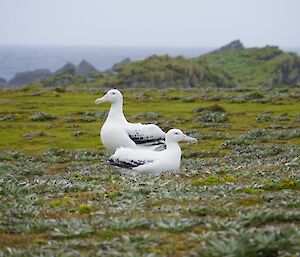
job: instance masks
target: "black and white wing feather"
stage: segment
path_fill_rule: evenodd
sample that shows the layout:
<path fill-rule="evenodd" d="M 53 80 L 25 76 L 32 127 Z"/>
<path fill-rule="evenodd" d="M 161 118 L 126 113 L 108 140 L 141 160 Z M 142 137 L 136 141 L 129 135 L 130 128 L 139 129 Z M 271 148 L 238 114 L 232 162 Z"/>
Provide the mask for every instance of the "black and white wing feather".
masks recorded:
<path fill-rule="evenodd" d="M 153 163 L 157 159 L 155 151 L 141 150 L 126 148 L 118 148 L 114 154 L 110 157 L 109 162 L 110 165 L 116 166 L 124 168 L 129 169 L 135 168 L 140 166 Z"/>
<path fill-rule="evenodd" d="M 148 164 L 154 162 L 150 160 L 135 160 L 137 161 L 131 160 L 124 160 L 116 158 L 112 158 L 108 160 L 110 165 L 119 167 L 123 168 L 130 169 L 138 167 L 142 165 Z"/>
<path fill-rule="evenodd" d="M 157 125 L 153 124 L 130 123 L 126 129 L 126 131 L 131 140 L 132 140 L 138 145 L 150 146 L 163 145 L 165 144 L 164 139 L 165 141 L 165 134 Z"/>

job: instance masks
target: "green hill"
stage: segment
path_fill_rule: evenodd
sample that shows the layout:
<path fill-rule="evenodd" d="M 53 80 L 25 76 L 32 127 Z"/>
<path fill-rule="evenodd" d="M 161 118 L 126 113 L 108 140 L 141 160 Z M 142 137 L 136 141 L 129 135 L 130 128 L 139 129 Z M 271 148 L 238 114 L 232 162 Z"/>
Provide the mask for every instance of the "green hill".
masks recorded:
<path fill-rule="evenodd" d="M 237 49 L 214 53 L 207 54 L 194 60 L 198 63 L 204 63 L 213 68 L 223 69 L 223 71 L 230 74 L 234 78 L 235 84 L 245 86 L 259 86 L 294 85 L 300 85 L 300 57 L 293 53 L 287 53 L 274 46 L 268 46 L 261 48 L 255 48 Z"/>
<path fill-rule="evenodd" d="M 100 80 L 101 85 L 111 87 L 111 86 L 132 87 L 155 87 L 159 88 L 170 87 L 189 87 L 212 86 L 217 86 L 226 87 L 232 85 L 233 81 L 231 77 L 228 73 L 217 67 L 208 67 L 205 63 L 195 62 L 192 60 L 181 57 L 159 56 L 155 55 L 143 60 L 120 65 L 113 71 L 113 75 L 107 76 Z"/>
<path fill-rule="evenodd" d="M 184 87 L 182 88 L 209 87 L 254 86 L 300 86 L 300 57 L 293 53 L 287 53 L 274 46 L 268 46 L 261 48 L 244 48 L 232 49 L 225 46 L 211 53 L 201 56 L 197 58 L 171 57 L 167 55 L 161 56 L 154 55 L 146 59 L 133 62 L 128 62 L 117 65 L 107 72 L 95 72 L 86 77 L 82 76 L 78 76 L 73 72 L 67 71 L 47 79 L 42 84 L 48 87 L 58 86 L 77 85 L 104 87 L 134 88 L 138 87 L 153 88 Z"/>

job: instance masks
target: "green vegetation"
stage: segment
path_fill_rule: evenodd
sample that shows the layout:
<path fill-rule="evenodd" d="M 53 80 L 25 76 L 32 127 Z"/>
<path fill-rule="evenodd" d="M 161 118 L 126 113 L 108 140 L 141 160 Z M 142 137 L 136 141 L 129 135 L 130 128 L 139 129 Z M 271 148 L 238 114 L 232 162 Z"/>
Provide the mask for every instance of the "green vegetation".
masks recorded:
<path fill-rule="evenodd" d="M 106 88 L 116 87 L 121 88 L 167 88 L 171 87 L 188 88 L 219 87 L 232 87 L 241 86 L 245 87 L 252 86 L 300 86 L 300 57 L 293 53 L 288 53 L 281 50 L 275 46 L 267 46 L 262 48 L 257 48 L 235 49 L 224 51 L 208 53 L 197 58 L 171 57 L 167 55 L 161 56 L 154 55 L 144 60 L 136 61 L 117 65 L 107 72 L 94 73 L 87 77 L 77 76 L 74 70 L 68 70 L 63 73 L 55 75 L 42 82 L 33 83 L 33 85 L 42 85 L 45 87 L 55 87 L 58 93 L 63 92 L 65 87 L 73 85 Z M 253 92 L 250 94 L 246 94 L 244 98 L 260 101 L 264 101 L 264 95 L 257 92 Z M 187 98 L 183 101 L 193 101 L 193 98 Z"/>
<path fill-rule="evenodd" d="M 232 50 L 219 53 L 211 53 L 197 58 L 197 62 L 207 64 L 212 67 L 221 68 L 233 77 L 236 85 L 249 86 L 255 86 L 292 85 L 290 86 L 300 85 L 300 57 L 293 53 L 286 53 L 274 46 L 267 46 L 262 48 L 253 48 Z"/>
<path fill-rule="evenodd" d="M 298 256 L 300 252 L 300 157 L 300 131 L 299 127 L 300 87 L 262 88 L 257 87 L 219 88 L 209 87 L 193 89 L 124 89 L 124 111 L 129 120 L 135 122 L 155 122 L 165 130 L 176 127 L 197 138 L 200 142 L 194 146 L 182 144 L 183 158 L 180 173 L 165 173 L 160 176 L 122 174 L 114 167 L 106 165 L 108 156 L 100 143 L 99 132 L 107 114 L 108 105 L 95 106 L 94 100 L 103 94 L 102 90 L 81 85 L 63 88 L 43 88 L 31 86 L 21 90 L 2 90 L 0 97 L 0 125 L 1 131 L 0 156 L 0 256 L 192 256 L 231 257 L 274 256 Z"/>
<path fill-rule="evenodd" d="M 167 56 L 152 56 L 146 59 L 118 66 L 115 71 L 116 75 L 107 78 L 103 80 L 103 85 L 110 87 L 114 86 L 139 87 L 157 87 L 162 88 L 178 86 L 179 87 L 190 87 L 213 86 L 221 86 L 225 87 L 231 85 L 230 76 L 221 69 L 212 67 L 209 68 L 201 63 L 194 62 L 189 59 L 181 57 L 174 58 Z"/>

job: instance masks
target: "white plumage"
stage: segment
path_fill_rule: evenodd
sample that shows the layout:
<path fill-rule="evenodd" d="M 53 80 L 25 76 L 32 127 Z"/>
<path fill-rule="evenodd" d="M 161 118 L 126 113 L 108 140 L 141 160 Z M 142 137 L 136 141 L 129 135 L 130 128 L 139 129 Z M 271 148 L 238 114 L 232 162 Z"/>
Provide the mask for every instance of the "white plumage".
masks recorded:
<path fill-rule="evenodd" d="M 178 171 L 180 167 L 181 157 L 181 149 L 179 145 L 179 141 L 197 142 L 197 139 L 188 136 L 184 134 L 181 130 L 176 129 L 172 129 L 167 132 L 166 137 L 166 149 L 162 151 L 144 150 L 135 149 L 127 148 L 121 148 L 117 149 L 115 153 L 110 158 L 110 164 L 116 166 L 127 169 L 130 169 L 139 173 L 150 173 L 158 176 L 161 172 L 168 171 Z"/>
<path fill-rule="evenodd" d="M 123 97 L 120 91 L 113 89 L 107 92 L 104 96 L 95 100 L 95 104 L 100 104 L 104 102 L 111 102 L 111 107 L 108 116 L 104 124 L 101 129 L 100 135 L 103 146 L 110 152 L 113 153 L 118 148 L 122 147 L 138 149 L 144 148 L 154 149 L 158 148 L 164 144 L 165 134 L 157 125 L 153 124 L 129 123 L 126 119 L 123 112 Z"/>

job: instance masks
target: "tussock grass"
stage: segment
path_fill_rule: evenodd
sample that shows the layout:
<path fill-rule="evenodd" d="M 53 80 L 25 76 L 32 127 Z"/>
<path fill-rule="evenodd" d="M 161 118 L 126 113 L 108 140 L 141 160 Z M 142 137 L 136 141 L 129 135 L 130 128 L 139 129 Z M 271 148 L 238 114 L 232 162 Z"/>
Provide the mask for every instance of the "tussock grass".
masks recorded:
<path fill-rule="evenodd" d="M 42 94 L 32 94 L 40 90 L 27 88 L 23 90 L 1 91 L 1 117 L 15 117 L 0 119 L 2 138 L 0 145 L 0 237 L 0 256 L 192 256 L 299 256 L 300 161 L 299 115 L 299 88 L 274 89 L 258 88 L 215 89 L 211 88 L 192 90 L 171 89 L 165 90 L 125 90 L 125 114 L 131 120 L 156 122 L 165 129 L 175 126 L 198 138 L 199 143 L 195 145 L 182 145 L 183 158 L 180 173 L 164 173 L 158 177 L 147 175 L 123 175 L 116 169 L 106 165 L 107 156 L 99 141 L 99 130 L 107 114 L 108 105 L 96 107 L 93 100 L 104 92 L 87 89 L 43 89 Z M 225 115 L 228 119 L 223 122 L 198 120 L 200 115 Z M 37 112 L 50 114 L 57 119 L 34 121 L 30 118 Z M 83 131 L 76 137 L 71 133 Z M 239 98 L 243 100 L 238 103 L 232 100 Z"/>

